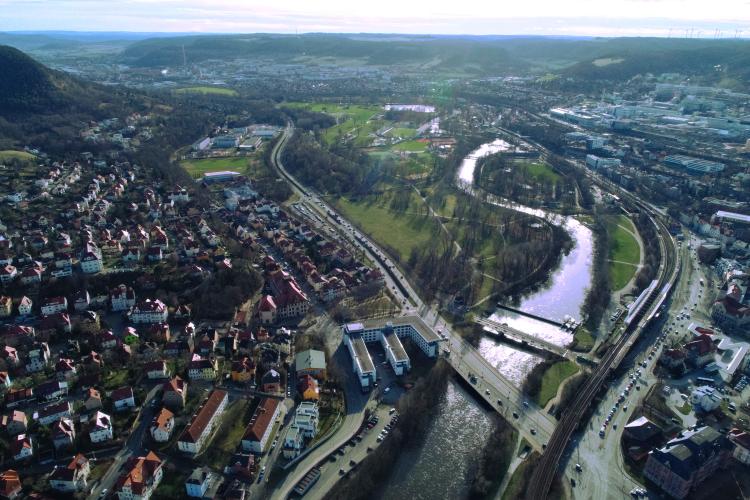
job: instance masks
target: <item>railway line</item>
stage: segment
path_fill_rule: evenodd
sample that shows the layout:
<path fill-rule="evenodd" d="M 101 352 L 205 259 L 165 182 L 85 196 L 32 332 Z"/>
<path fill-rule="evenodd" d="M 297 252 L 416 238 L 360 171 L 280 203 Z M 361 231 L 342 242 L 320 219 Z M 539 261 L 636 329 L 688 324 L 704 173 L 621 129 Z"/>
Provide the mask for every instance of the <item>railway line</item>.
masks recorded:
<path fill-rule="evenodd" d="M 563 455 L 572 435 L 582 423 L 585 414 L 611 374 L 620 364 L 666 299 L 679 274 L 680 266 L 673 240 L 659 214 L 646 204 L 634 198 L 627 197 L 632 203 L 648 213 L 660 236 L 659 241 L 661 260 L 657 276 L 657 282 L 633 316 L 630 324 L 625 327 L 616 343 L 610 348 L 592 375 L 586 382 L 559 422 L 533 474 L 525 496 L 530 499 L 541 500 L 547 497 Z"/>

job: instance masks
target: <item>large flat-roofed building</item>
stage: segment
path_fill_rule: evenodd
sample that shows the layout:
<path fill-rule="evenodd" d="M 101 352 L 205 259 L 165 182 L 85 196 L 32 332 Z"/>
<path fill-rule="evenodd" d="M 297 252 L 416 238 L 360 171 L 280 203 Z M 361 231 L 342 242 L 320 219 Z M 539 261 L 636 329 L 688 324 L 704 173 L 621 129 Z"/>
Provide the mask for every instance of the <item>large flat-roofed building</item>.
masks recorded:
<path fill-rule="evenodd" d="M 741 224 L 750 226 L 750 215 L 743 214 L 732 212 L 720 210 L 713 214 L 711 218 L 711 222 L 715 224 L 729 223 L 736 224 Z"/>
<path fill-rule="evenodd" d="M 402 375 L 410 370 L 411 367 L 409 358 L 403 347 L 402 343 L 391 327 L 386 326 L 380 340 L 386 354 L 386 358 L 397 375 Z"/>
<path fill-rule="evenodd" d="M 376 377 L 374 366 L 364 343 L 380 342 L 384 348 L 389 362 L 398 376 L 411 368 L 410 362 L 401 342 L 405 338 L 409 338 L 429 357 L 437 357 L 440 343 L 443 339 L 418 316 L 405 316 L 395 318 L 375 320 L 347 324 L 343 326 L 344 340 L 353 359 L 353 370 L 358 373 L 363 389 L 368 389 Z"/>
<path fill-rule="evenodd" d="M 241 176 L 240 172 L 230 171 L 218 171 L 216 172 L 208 172 L 204 174 L 201 180 L 206 183 L 223 182 L 230 181 L 235 179 Z"/>
<path fill-rule="evenodd" d="M 697 174 L 711 174 L 720 172 L 725 169 L 725 165 L 721 163 L 683 155 L 671 155 L 664 158 L 664 164 L 672 167 L 683 168 L 690 173 Z"/>
<path fill-rule="evenodd" d="M 376 370 L 365 344 L 365 341 L 361 333 L 361 323 L 349 324 L 344 326 L 345 332 L 344 341 L 352 358 L 353 370 L 358 376 L 362 390 L 367 391 L 371 389 L 376 379 Z"/>

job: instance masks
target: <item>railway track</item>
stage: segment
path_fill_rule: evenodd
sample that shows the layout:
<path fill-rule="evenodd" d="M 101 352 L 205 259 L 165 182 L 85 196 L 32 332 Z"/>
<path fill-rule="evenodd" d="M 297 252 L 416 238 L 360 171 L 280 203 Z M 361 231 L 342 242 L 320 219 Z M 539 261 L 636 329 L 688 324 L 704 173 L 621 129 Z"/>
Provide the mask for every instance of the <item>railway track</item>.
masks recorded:
<path fill-rule="evenodd" d="M 661 220 L 661 216 L 647 205 L 634 197 L 629 199 L 632 203 L 648 213 L 659 234 L 660 262 L 657 285 L 651 292 L 631 323 L 627 326 L 616 343 L 611 347 L 594 372 L 581 389 L 577 396 L 559 422 L 533 474 L 525 497 L 534 500 L 541 500 L 547 497 L 559 465 L 572 435 L 583 422 L 584 416 L 613 370 L 617 368 L 653 317 L 656 309 L 663 303 L 679 273 L 679 263 L 673 241 L 667 228 Z"/>

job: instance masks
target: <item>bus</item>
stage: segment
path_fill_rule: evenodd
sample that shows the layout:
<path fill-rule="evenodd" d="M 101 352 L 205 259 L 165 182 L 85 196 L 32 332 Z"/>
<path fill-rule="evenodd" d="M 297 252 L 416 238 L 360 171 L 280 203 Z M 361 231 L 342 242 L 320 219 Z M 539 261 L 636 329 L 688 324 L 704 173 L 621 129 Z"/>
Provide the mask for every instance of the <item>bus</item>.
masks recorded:
<path fill-rule="evenodd" d="M 696 379 L 697 383 L 703 384 L 706 385 L 711 385 L 715 384 L 714 379 L 707 377 L 697 377 Z"/>

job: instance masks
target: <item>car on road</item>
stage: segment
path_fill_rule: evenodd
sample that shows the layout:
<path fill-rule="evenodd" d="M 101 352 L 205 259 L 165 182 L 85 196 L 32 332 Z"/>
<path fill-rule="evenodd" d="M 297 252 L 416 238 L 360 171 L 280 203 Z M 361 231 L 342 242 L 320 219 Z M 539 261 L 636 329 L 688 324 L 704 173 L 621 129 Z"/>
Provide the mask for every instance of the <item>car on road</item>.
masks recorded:
<path fill-rule="evenodd" d="M 489 389 L 486 389 L 485 391 L 485 395 L 489 396 L 490 394 L 490 393 Z"/>
<path fill-rule="evenodd" d="M 518 413 L 517 412 L 513 412 L 512 414 L 515 419 L 518 419 L 519 417 Z"/>
<path fill-rule="evenodd" d="M 537 431 L 533 428 L 532 429 L 531 427 L 530 432 L 532 435 L 536 435 Z"/>
<path fill-rule="evenodd" d="M 497 405 L 499 406 L 503 406 L 503 404 L 502 400 L 498 399 L 497 401 Z"/>

